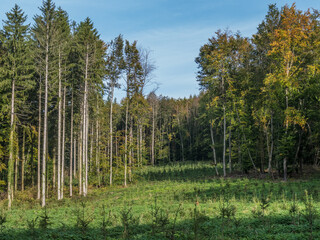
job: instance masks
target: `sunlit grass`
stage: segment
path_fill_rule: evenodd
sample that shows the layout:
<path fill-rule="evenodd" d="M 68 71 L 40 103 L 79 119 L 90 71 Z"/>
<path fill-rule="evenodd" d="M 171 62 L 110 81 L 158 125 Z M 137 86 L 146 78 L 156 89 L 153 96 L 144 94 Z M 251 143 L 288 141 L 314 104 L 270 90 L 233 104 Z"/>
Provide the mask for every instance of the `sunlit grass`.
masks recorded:
<path fill-rule="evenodd" d="M 214 166 L 208 163 L 187 163 L 185 164 L 174 164 L 170 166 L 146 167 L 134 174 L 139 181 L 125 188 L 121 186 L 116 186 L 97 189 L 90 189 L 88 197 L 84 198 L 76 196 L 72 199 L 66 198 L 61 201 L 49 199 L 47 209 L 50 224 L 47 229 L 39 229 L 38 225 L 39 220 L 44 213 L 36 200 L 22 201 L 17 199 L 11 211 L 6 213 L 7 217 L 2 229 L 2 235 L 4 239 L 30 239 L 61 239 L 107 239 L 117 239 L 125 237 L 129 239 L 311 239 L 320 239 L 320 223 L 317 215 L 309 215 L 314 218 L 311 229 L 306 210 L 306 197 L 312 200 L 314 214 L 320 211 L 319 194 L 320 179 L 316 174 L 308 179 L 291 180 L 284 182 L 277 180 L 239 177 L 223 178 L 215 176 Z M 156 205 L 162 212 L 162 218 L 167 218 L 168 222 L 155 233 L 153 226 L 156 219 L 152 211 Z M 82 232 L 77 224 L 77 219 L 83 203 L 84 207 L 84 221 L 89 221 L 86 233 Z M 129 227 L 128 234 L 124 236 L 124 225 L 123 220 L 124 212 L 130 211 L 132 219 L 127 222 Z M 108 216 L 109 224 L 102 232 L 103 208 Z M 37 222 L 35 230 L 29 226 L 32 220 Z M 6 201 L 2 201 L 3 209 Z"/>

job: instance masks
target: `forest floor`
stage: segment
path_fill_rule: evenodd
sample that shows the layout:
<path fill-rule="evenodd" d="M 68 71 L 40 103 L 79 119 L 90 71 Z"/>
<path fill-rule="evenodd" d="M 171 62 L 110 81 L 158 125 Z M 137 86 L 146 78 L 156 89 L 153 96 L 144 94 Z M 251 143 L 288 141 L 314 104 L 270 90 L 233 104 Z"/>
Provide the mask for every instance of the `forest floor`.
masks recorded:
<path fill-rule="evenodd" d="M 125 188 L 120 186 L 90 189 L 88 196 L 84 198 L 76 196 L 71 199 L 67 197 L 60 201 L 48 199 L 46 209 L 41 209 L 38 201 L 33 199 L 34 194 L 31 190 L 17 194 L 12 210 L 6 211 L 6 200 L 0 201 L 0 239 L 141 239 L 149 240 L 156 239 L 267 239 L 320 239 L 320 172 L 315 169 L 309 169 L 307 176 L 299 179 L 290 179 L 286 182 L 265 177 L 261 179 L 252 177 L 248 178 L 238 174 L 228 178 L 223 178 L 215 176 L 214 166 L 207 162 L 196 163 L 174 164 L 162 167 L 145 167 L 134 175 L 136 182 Z M 67 188 L 64 195 L 68 195 Z"/>

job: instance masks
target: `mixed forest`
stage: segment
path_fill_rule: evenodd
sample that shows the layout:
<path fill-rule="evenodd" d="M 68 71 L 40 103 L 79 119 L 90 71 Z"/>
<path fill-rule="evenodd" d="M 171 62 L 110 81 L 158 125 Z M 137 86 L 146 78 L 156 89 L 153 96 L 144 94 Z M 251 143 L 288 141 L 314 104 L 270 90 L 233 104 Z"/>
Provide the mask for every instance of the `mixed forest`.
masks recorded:
<path fill-rule="evenodd" d="M 0 233 L 8 239 L 18 239 L 27 235 L 32 239 L 137 239 L 243 239 L 255 235 L 259 239 L 272 239 L 279 234 L 279 239 L 288 239 L 293 231 L 299 239 L 315 239 L 320 236 L 320 224 L 317 217 L 319 176 L 307 183 L 305 175 L 313 176 L 320 163 L 320 14 L 317 10 L 300 11 L 295 5 L 280 8 L 271 4 L 264 20 L 258 25 L 256 33 L 249 38 L 227 30 L 217 30 L 200 49 L 195 61 L 198 66 L 197 80 L 200 90 L 198 95 L 182 99 L 176 99 L 156 94 L 158 89 L 148 92 L 146 87 L 152 83 L 156 64 L 150 51 L 140 46 L 137 41 L 129 42 L 121 34 L 108 42 L 103 40 L 89 17 L 78 24 L 70 19 L 67 12 L 49 0 L 44 0 L 32 22 L 17 4 L 6 14 L 0 34 L 0 189 L 1 206 L 0 219 Z M 7 223 L 12 228 L 29 215 L 23 230 L 12 232 L 4 230 Z M 120 101 L 114 93 L 119 87 L 126 93 Z M 76 229 L 69 229 L 70 217 L 74 212 Z M 49 217 L 50 208 L 63 208 Z M 23 209 L 34 209 L 38 210 L 23 216 Z M 145 208 L 151 204 L 150 214 L 144 218 Z M 246 205 L 250 206 L 252 218 L 244 217 L 249 211 Z M 102 218 L 101 223 L 93 223 L 96 218 Z M 139 213 L 140 218 L 133 215 L 134 210 Z M 44 232 L 37 231 L 37 223 Z M 95 206 L 104 203 L 98 211 Z M 286 215 L 277 216 L 278 210 Z"/>

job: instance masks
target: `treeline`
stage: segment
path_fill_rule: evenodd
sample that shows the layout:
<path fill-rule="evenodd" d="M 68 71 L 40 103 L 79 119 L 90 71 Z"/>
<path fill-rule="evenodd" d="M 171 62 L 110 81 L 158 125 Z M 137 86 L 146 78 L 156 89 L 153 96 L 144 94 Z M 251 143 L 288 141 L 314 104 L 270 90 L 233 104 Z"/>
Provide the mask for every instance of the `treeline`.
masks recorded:
<path fill-rule="evenodd" d="M 320 76 L 319 69 L 320 49 L 319 14 L 318 10 L 308 11 L 299 11 L 294 4 L 279 9 L 274 5 L 270 5 L 268 13 L 257 29 L 257 33 L 250 38 L 243 37 L 238 33 L 234 34 L 229 31 L 219 31 L 200 49 L 200 53 L 196 60 L 199 66 L 198 81 L 204 92 L 201 101 L 207 112 L 203 112 L 202 117 L 206 118 L 211 135 L 212 156 L 216 163 L 218 158 L 223 164 L 223 175 L 226 176 L 228 171 L 232 172 L 233 164 L 237 164 L 245 173 L 252 169 L 257 172 L 280 176 L 286 181 L 289 174 L 302 174 L 304 164 L 319 164 L 320 107 L 319 103 L 320 89 Z"/>

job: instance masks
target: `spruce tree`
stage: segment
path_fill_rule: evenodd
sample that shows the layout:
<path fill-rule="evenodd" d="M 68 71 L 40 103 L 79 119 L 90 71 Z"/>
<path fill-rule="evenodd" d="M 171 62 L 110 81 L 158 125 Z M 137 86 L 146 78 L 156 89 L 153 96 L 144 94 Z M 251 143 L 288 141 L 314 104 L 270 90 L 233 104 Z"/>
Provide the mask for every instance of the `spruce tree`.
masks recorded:
<path fill-rule="evenodd" d="M 26 98 L 29 90 L 34 86 L 31 75 L 32 69 L 30 58 L 30 53 L 29 49 L 30 43 L 28 36 L 29 32 L 29 25 L 25 24 L 27 17 L 18 5 L 15 5 L 10 12 L 6 13 L 7 18 L 4 22 L 3 30 L 1 32 L 1 38 L 2 46 L 4 49 L 2 70 L 3 74 L 1 81 L 1 96 L 10 102 L 10 126 L 9 149 L 8 176 L 8 206 L 10 209 L 13 198 L 13 168 L 14 162 L 17 158 L 17 125 L 18 120 L 17 113 L 21 111 L 23 106 L 26 102 Z"/>

